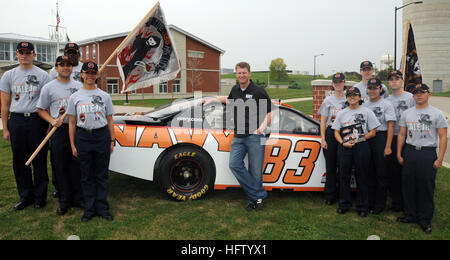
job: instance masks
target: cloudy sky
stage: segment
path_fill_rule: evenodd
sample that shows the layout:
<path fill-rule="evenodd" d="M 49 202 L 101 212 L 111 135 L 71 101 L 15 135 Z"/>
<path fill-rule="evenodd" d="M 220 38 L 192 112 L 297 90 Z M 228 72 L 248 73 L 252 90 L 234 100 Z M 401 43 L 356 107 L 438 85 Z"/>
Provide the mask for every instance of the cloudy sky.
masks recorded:
<path fill-rule="evenodd" d="M 222 58 L 222 68 L 233 68 L 238 61 L 248 61 L 255 70 L 268 70 L 271 60 L 280 57 L 284 59 L 289 69 L 313 72 L 314 55 L 324 53 L 323 57 L 317 58 L 317 73 L 328 75 L 338 71 L 358 71 L 360 62 L 367 59 L 372 61 L 379 67 L 381 55 L 394 53 L 394 7 L 402 5 L 402 0 L 242 0 L 160 0 L 168 22 L 181 28 L 227 51 Z M 93 37 L 131 31 L 142 18 L 155 4 L 157 0 L 58 0 L 61 22 L 60 26 L 66 27 L 71 40 L 78 41 Z M 48 25 L 56 25 L 56 0 L 15 0 L 2 2 L 0 13 L 0 33 L 16 33 L 32 36 L 49 37 Z M 399 11 L 399 43 L 402 38 L 401 11 Z M 398 56 L 402 45 L 398 43 Z"/>

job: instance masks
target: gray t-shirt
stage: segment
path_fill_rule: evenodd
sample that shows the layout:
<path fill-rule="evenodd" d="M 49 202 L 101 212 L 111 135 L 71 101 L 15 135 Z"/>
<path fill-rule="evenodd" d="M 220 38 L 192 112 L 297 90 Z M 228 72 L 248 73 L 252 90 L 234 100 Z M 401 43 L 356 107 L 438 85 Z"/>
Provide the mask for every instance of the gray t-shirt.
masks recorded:
<path fill-rule="evenodd" d="M 38 102 L 37 107 L 44 110 L 50 108 L 50 114 L 52 118 L 56 119 L 62 117 L 63 114 L 67 112 L 68 102 L 71 95 L 76 92 L 84 86 L 80 83 L 71 79 L 69 82 L 59 82 L 58 80 L 54 80 L 47 84 L 42 88 L 40 97 Z M 68 124 L 68 117 L 63 121 Z"/>
<path fill-rule="evenodd" d="M 0 81 L 0 91 L 7 93 L 11 95 L 11 105 L 9 111 L 16 113 L 33 113 L 37 112 L 37 107 L 36 107 L 42 87 L 50 81 L 50 79 L 47 72 L 35 66 L 29 69 L 23 69 L 19 66 L 4 73 L 4 74 Z"/>
<path fill-rule="evenodd" d="M 327 117 L 327 120 L 326 125 L 330 127 L 333 123 L 336 117 L 338 112 L 344 109 L 346 101 L 346 97 L 339 98 L 334 95 L 330 96 L 328 96 L 323 102 L 318 112 L 321 115 Z"/>
<path fill-rule="evenodd" d="M 391 95 L 386 99 L 391 102 L 394 108 L 396 114 L 397 122 L 395 126 L 395 130 L 394 135 L 398 135 L 399 131 L 399 127 L 398 123 L 404 111 L 405 111 L 410 108 L 415 106 L 415 101 L 412 94 L 408 92 L 404 92 L 403 94 L 397 96 L 393 95 Z"/>
<path fill-rule="evenodd" d="M 75 116 L 77 121 L 77 126 L 86 129 L 90 130 L 97 129 L 107 126 L 107 116 L 114 114 L 114 110 L 111 98 L 107 93 L 99 89 L 91 90 L 87 90 L 82 88 L 71 96 L 69 100 L 68 110 L 67 114 L 70 115 Z"/>
<path fill-rule="evenodd" d="M 368 101 L 369 99 L 367 91 L 367 84 L 364 84 L 362 81 L 353 86 L 356 87 L 360 90 L 361 94 L 361 99 L 364 101 Z M 389 92 L 387 87 L 383 84 L 382 85 L 382 90 L 383 88 L 385 92 L 382 96 L 382 98 L 388 98 L 389 96 Z"/>
<path fill-rule="evenodd" d="M 384 99 L 382 98 L 376 102 L 367 101 L 361 106 L 368 108 L 373 111 L 378 120 L 381 124 L 377 129 L 377 131 L 387 131 L 388 129 L 388 121 L 397 121 L 394 109 L 391 103 Z"/>
<path fill-rule="evenodd" d="M 73 71 L 71 75 L 71 78 L 76 81 L 81 82 L 81 77 L 82 63 L 79 63 L 78 66 L 73 67 Z M 58 74 L 54 67 L 53 67 L 49 73 L 51 80 L 57 79 Z"/>
<path fill-rule="evenodd" d="M 429 147 L 438 147 L 438 129 L 443 128 L 448 128 L 448 124 L 444 115 L 440 110 L 430 105 L 426 108 L 422 109 L 418 109 L 415 107 L 410 108 L 404 112 L 400 120 L 399 125 L 402 127 L 406 127 L 406 143 L 414 146 Z"/>
<path fill-rule="evenodd" d="M 357 124 L 361 124 L 363 129 L 363 134 L 367 134 L 370 130 L 375 129 L 381 125 L 374 113 L 370 109 L 361 106 L 356 109 L 351 109 L 348 107 L 338 113 L 336 118 L 332 126 L 332 129 L 337 130 L 341 130 L 341 128 Z"/>

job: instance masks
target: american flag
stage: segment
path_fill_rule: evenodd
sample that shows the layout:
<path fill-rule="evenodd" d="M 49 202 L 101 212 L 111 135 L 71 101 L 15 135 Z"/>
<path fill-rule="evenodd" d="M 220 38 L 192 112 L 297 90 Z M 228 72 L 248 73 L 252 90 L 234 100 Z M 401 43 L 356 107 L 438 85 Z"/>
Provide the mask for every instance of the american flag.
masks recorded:
<path fill-rule="evenodd" d="M 59 25 L 60 23 L 60 19 L 58 11 L 57 10 L 56 20 L 57 18 L 56 32 L 58 32 Z"/>

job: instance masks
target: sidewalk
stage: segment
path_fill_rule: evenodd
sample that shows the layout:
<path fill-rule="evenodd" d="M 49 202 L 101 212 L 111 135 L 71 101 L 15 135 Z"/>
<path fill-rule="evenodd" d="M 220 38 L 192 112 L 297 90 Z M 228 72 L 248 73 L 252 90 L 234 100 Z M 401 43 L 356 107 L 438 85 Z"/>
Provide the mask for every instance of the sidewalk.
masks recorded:
<path fill-rule="evenodd" d="M 450 98 L 446 97 L 433 97 L 433 95 L 430 99 L 430 104 L 435 107 L 439 109 L 443 112 L 447 119 L 447 121 L 450 126 L 450 107 L 449 102 L 450 104 Z M 444 157 L 444 164 L 443 162 L 444 167 L 450 168 L 450 131 L 448 131 L 447 139 L 448 141 L 448 145 L 446 153 Z"/>

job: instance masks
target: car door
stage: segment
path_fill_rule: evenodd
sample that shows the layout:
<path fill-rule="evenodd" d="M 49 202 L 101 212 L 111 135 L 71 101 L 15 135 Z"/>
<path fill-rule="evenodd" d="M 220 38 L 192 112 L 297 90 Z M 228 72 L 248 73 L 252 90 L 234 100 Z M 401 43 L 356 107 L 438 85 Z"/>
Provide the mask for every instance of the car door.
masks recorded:
<path fill-rule="evenodd" d="M 266 148 L 265 160 L 263 168 L 263 181 L 267 189 L 278 188 L 292 189 L 298 191 L 322 191 L 324 186 L 322 182 L 325 171 L 325 162 L 323 153 L 320 142 L 320 126 L 317 122 L 305 115 L 295 110 L 281 105 L 274 113 L 271 128 L 271 132 L 270 137 L 267 141 Z"/>

